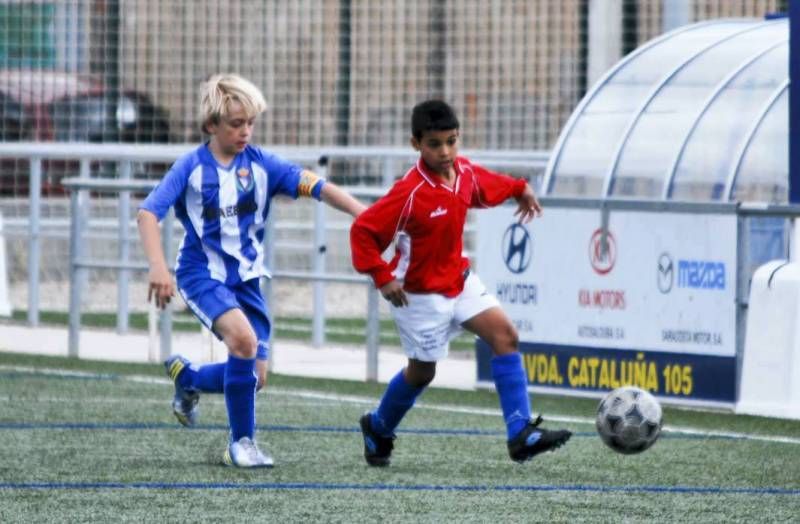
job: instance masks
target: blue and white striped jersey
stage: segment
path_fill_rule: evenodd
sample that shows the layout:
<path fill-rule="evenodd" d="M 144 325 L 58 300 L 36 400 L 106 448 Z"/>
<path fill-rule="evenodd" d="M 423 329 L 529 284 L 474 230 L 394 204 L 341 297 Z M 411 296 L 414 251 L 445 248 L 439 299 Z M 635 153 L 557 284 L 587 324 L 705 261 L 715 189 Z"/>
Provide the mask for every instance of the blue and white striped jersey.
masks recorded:
<path fill-rule="evenodd" d="M 311 196 L 319 200 L 324 180 L 303 173 L 303 168 L 262 149 L 249 145 L 227 167 L 219 165 L 205 143 L 177 160 L 161 181 L 141 204 L 139 208 L 152 212 L 160 221 L 174 204 L 176 217 L 183 223 L 185 234 L 177 256 L 176 273 L 177 278 L 206 277 L 231 285 L 264 275 L 263 252 L 264 229 L 271 198 L 278 193 L 295 198 L 299 196 Z"/>

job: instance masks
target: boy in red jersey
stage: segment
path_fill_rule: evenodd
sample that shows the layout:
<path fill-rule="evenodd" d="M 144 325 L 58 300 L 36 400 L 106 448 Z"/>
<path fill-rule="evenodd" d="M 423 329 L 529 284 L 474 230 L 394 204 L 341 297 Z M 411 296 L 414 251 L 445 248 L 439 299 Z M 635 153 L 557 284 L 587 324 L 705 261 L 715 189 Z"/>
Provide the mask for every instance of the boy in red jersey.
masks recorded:
<path fill-rule="evenodd" d="M 515 213 L 524 224 L 541 214 L 541 207 L 531 187 L 523 180 L 492 172 L 457 155 L 459 143 L 459 123 L 452 108 L 442 101 L 430 100 L 413 107 L 411 145 L 421 154 L 419 160 L 386 194 L 357 218 L 351 228 L 351 250 L 355 269 L 371 276 L 384 298 L 389 302 L 409 364 L 390 381 L 377 409 L 362 416 L 360 424 L 364 440 L 366 462 L 373 467 L 389 465 L 396 428 L 421 392 L 434 378 L 437 361 L 447 356 L 450 340 L 464 328 L 485 340 L 493 350 L 492 372 L 507 429 L 509 455 L 514 461 L 523 462 L 544 451 L 553 450 L 566 442 L 572 434 L 565 430 L 549 430 L 539 427 L 541 417 L 531 420 L 526 378 L 518 348 L 518 335 L 513 324 L 475 274 L 470 271 L 468 259 L 462 255 L 462 237 L 468 209 L 497 206 L 512 196 L 519 203 Z M 380 256 L 393 240 L 396 246 L 396 254 L 390 263 Z"/>

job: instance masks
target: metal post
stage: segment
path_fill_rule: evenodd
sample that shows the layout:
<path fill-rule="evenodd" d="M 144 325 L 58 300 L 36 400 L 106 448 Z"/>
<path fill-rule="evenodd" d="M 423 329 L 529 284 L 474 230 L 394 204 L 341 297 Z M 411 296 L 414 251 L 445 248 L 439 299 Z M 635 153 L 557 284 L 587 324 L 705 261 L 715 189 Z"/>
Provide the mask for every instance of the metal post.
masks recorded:
<path fill-rule="evenodd" d="M 394 181 L 394 160 L 391 156 L 384 157 L 382 176 L 382 187 L 387 188 L 391 187 Z"/>
<path fill-rule="evenodd" d="M 39 323 L 39 312 L 40 304 L 39 295 L 40 229 L 42 169 L 42 158 L 30 158 L 29 203 L 30 207 L 29 212 L 28 269 L 28 325 L 36 327 Z"/>
<path fill-rule="evenodd" d="M 267 275 L 262 281 L 262 288 L 267 306 L 267 315 L 271 326 L 271 330 L 268 365 L 268 371 L 274 370 L 275 360 L 275 333 L 276 329 L 275 325 L 273 305 L 274 288 L 272 280 L 272 275 L 275 269 L 275 246 L 276 242 L 275 229 L 275 221 L 274 216 L 275 210 L 271 208 L 269 212 L 266 220 L 264 242 L 266 271 Z"/>
<path fill-rule="evenodd" d="M 662 33 L 666 33 L 685 25 L 691 23 L 691 8 L 689 0 L 662 0 Z"/>
<path fill-rule="evenodd" d="M 737 236 L 738 240 L 736 244 L 736 292 L 735 296 L 736 308 L 736 339 L 735 343 L 736 355 L 735 402 L 738 402 L 745 342 L 746 338 L 746 323 L 749 298 L 750 262 L 749 222 L 747 217 L 741 214 L 737 214 Z"/>
<path fill-rule="evenodd" d="M 157 334 L 158 314 L 158 310 L 157 306 L 153 300 L 147 302 L 148 318 L 148 362 L 154 363 L 158 361 L 158 347 Z"/>
<path fill-rule="evenodd" d="M 160 331 L 160 346 L 161 360 L 165 360 L 172 354 L 171 347 L 172 319 L 172 307 L 169 303 L 166 308 L 161 311 L 159 315 Z M 171 209 L 162 222 L 162 243 L 166 261 L 170 268 L 175 257 L 172 252 L 174 223 L 174 211 Z"/>
<path fill-rule="evenodd" d="M 70 250 L 70 290 L 68 356 L 73 357 L 78 357 L 79 351 L 79 342 L 81 315 L 81 303 L 84 281 L 81 277 L 85 270 L 79 267 L 82 251 L 83 214 L 81 210 L 87 195 L 86 191 L 75 188 L 70 195 L 71 203 L 70 215 L 71 219 Z"/>
<path fill-rule="evenodd" d="M 338 55 L 336 76 L 335 121 L 335 137 L 337 145 L 349 145 L 351 95 L 352 43 L 351 39 L 352 29 L 352 0 L 339 0 L 338 33 Z"/>
<path fill-rule="evenodd" d="M 86 232 L 86 236 L 78 246 L 78 259 L 82 258 L 90 251 L 86 243 L 90 242 L 89 236 L 90 224 L 90 216 L 91 192 L 84 190 L 80 196 L 80 204 L 77 211 L 80 222 L 81 234 Z M 90 270 L 83 268 L 77 272 L 76 276 L 82 297 L 85 290 L 89 289 L 89 282 Z M 89 158 L 82 158 L 79 167 L 80 178 L 85 180 L 91 178 L 91 162 Z"/>
<path fill-rule="evenodd" d="M 370 281 L 367 285 L 367 315 L 366 338 L 366 380 L 369 382 L 378 382 L 379 358 L 380 323 L 379 318 L 379 294 Z"/>
<path fill-rule="evenodd" d="M 602 2 L 588 2 L 588 31 L 586 47 L 587 57 L 587 85 L 594 85 L 622 57 L 622 0 L 609 0 Z"/>
<path fill-rule="evenodd" d="M 324 274 L 326 267 L 325 261 L 326 255 L 326 238 L 325 225 L 326 205 L 320 201 L 314 203 L 314 228 L 313 243 L 314 249 L 312 265 L 313 273 L 317 276 Z M 325 282 L 316 278 L 313 283 L 312 347 L 321 348 L 325 342 Z M 324 179 L 327 173 L 327 157 L 320 157 L 319 162 L 319 175 Z"/>
<path fill-rule="evenodd" d="M 120 262 L 128 262 L 130 255 L 130 191 L 120 190 L 118 198 L 118 253 Z M 118 273 L 118 280 L 117 333 L 124 334 L 128 331 L 129 323 L 129 288 L 130 270 L 120 269 Z M 121 161 L 119 167 L 119 180 L 126 181 L 131 179 L 132 166 L 130 161 Z"/>
<path fill-rule="evenodd" d="M 430 5 L 431 13 L 429 17 L 428 24 L 429 35 L 430 40 L 427 64 L 427 75 L 430 84 L 429 92 L 433 97 L 445 97 L 445 87 L 448 43 L 447 45 L 447 27 L 448 17 L 446 13 L 445 1 L 441 0 L 434 0 Z"/>
<path fill-rule="evenodd" d="M 788 3 L 790 36 L 789 55 L 789 148 L 789 178 L 788 182 L 789 202 L 795 204 L 800 202 L 800 62 L 800 2 L 793 0 Z"/>
<path fill-rule="evenodd" d="M 10 301 L 9 292 L 8 272 L 6 265 L 6 234 L 4 230 L 3 217 L 2 212 L 0 212 L 0 316 L 11 317 L 12 315 L 12 306 Z"/>
<path fill-rule="evenodd" d="M 601 207 L 601 222 L 600 253 L 599 253 L 604 260 L 609 256 L 609 244 L 608 239 L 610 215 L 610 211 L 607 204 L 607 200 L 603 200 Z"/>
<path fill-rule="evenodd" d="M 499 109 L 501 104 L 501 89 L 492 89 L 489 91 L 488 118 L 488 144 L 490 149 L 498 149 L 499 145 L 500 121 Z M 497 28 L 492 28 L 489 32 L 491 40 L 488 47 L 489 51 L 489 65 L 488 70 L 489 74 L 498 77 L 503 77 L 502 59 L 499 55 L 503 52 L 502 39 L 505 32 Z M 502 20 L 502 14 L 503 6 L 501 2 L 488 2 L 491 10 L 491 20 Z"/>

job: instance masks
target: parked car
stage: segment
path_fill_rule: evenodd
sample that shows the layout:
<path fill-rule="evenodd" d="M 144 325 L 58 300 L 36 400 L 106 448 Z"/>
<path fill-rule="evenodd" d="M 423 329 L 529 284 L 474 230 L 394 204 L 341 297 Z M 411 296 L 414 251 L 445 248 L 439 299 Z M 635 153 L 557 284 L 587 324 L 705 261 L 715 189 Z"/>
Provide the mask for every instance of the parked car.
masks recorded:
<path fill-rule="evenodd" d="M 170 139 L 168 114 L 164 109 L 155 105 L 146 94 L 123 89 L 116 97 L 98 80 L 90 76 L 67 72 L 28 70 L 0 70 L 0 140 L 5 142 L 24 141 L 154 143 L 166 143 Z M 13 159 L 5 158 L 0 161 L 0 195 L 15 195 L 28 194 L 29 164 L 27 159 Z M 60 183 L 61 177 L 77 175 L 79 166 L 76 162 L 48 161 L 43 163 L 43 194 L 63 193 Z M 91 167 L 95 171 L 109 171 L 109 164 L 97 162 Z M 162 172 L 163 166 L 158 166 L 157 171 Z"/>

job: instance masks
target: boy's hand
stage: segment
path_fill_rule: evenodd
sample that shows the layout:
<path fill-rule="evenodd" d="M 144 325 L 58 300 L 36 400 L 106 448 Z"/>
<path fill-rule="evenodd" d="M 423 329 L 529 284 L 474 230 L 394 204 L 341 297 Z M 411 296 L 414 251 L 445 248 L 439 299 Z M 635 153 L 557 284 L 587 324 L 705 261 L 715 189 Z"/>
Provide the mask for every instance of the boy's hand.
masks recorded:
<path fill-rule="evenodd" d="M 157 307 L 164 310 L 170 301 L 174 294 L 175 289 L 172 276 L 165 266 L 151 266 L 149 273 L 148 303 L 153 298 Z"/>
<path fill-rule="evenodd" d="M 380 291 L 383 297 L 390 302 L 396 307 L 402 307 L 408 305 L 407 297 L 402 288 L 402 284 L 397 280 L 393 280 L 380 288 Z"/>
<path fill-rule="evenodd" d="M 519 222 L 523 224 L 530 222 L 534 218 L 542 215 L 542 208 L 530 185 L 526 185 L 525 189 L 521 195 L 517 199 L 518 207 L 514 214 L 515 216 L 519 214 Z"/>

